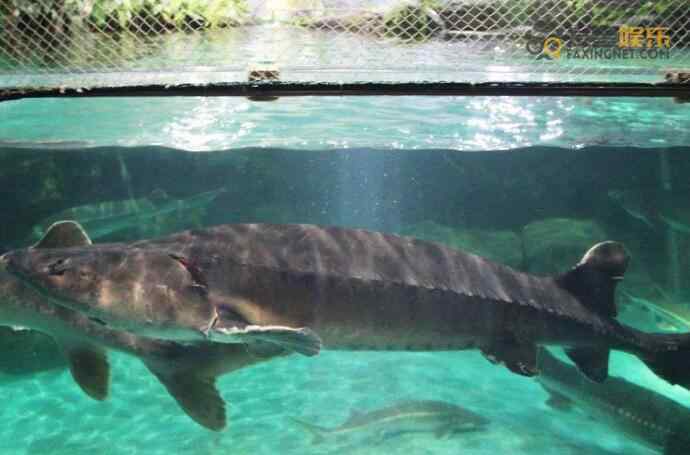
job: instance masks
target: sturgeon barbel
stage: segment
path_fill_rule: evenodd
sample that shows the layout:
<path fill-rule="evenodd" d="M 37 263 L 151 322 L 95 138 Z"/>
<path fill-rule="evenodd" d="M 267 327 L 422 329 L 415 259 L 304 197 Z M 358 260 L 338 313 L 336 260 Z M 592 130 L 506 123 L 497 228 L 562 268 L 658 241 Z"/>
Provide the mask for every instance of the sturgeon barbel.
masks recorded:
<path fill-rule="evenodd" d="M 672 383 L 690 386 L 690 334 L 647 334 L 616 322 L 615 287 L 625 273 L 630 258 L 622 245 L 611 241 L 594 245 L 570 271 L 554 277 L 533 276 L 436 243 L 363 230 L 305 225 L 237 224 L 187 231 L 166 237 L 138 242 L 92 245 L 80 226 L 68 222 L 55 225 L 37 246 L 4 254 L 1 262 L 12 273 L 56 305 L 67 307 L 113 328 L 145 336 L 192 342 L 205 340 L 234 343 L 273 343 L 301 353 L 318 353 L 314 340 L 318 335 L 325 349 L 415 351 L 480 349 L 489 360 L 503 364 L 514 373 L 529 376 L 537 375 L 537 345 L 562 345 L 581 371 L 594 381 L 606 379 L 610 348 L 636 354 L 657 374 Z M 63 247 L 66 238 L 70 247 Z"/>

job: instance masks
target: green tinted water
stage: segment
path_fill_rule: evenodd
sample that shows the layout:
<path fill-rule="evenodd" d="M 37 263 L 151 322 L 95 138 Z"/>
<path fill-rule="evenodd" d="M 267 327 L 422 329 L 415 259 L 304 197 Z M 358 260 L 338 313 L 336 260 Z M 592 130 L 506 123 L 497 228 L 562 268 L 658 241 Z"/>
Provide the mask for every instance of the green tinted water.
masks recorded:
<path fill-rule="evenodd" d="M 536 145 L 552 145 L 569 148 L 597 145 L 636 147 L 687 146 L 690 135 L 687 105 L 674 103 L 671 99 L 601 98 L 530 98 L 490 97 L 464 98 L 397 97 L 324 98 L 285 98 L 275 103 L 254 103 L 241 98 L 120 99 L 32 100 L 0 104 L 0 140 L 29 141 L 82 141 L 87 145 L 160 145 L 196 151 L 244 147 L 284 147 L 310 149 L 359 147 L 416 148 L 441 148 L 459 150 L 497 150 Z"/>
<path fill-rule="evenodd" d="M 685 105 L 650 99 L 381 98 L 335 99 L 300 98 L 260 104 L 238 99 L 39 100 L 0 104 L 0 182 L 4 220 L 0 241 L 4 248 L 24 246 L 33 225 L 63 209 L 106 201 L 146 197 L 158 188 L 177 200 L 222 187 L 228 190 L 192 216 L 158 218 L 146 228 L 119 230 L 97 241 L 132 240 L 188 228 L 232 222 L 300 222 L 362 227 L 441 241 L 535 273 L 557 273 L 574 264 L 589 245 L 609 237 L 624 241 L 634 258 L 619 298 L 624 321 L 649 330 L 660 330 L 664 324 L 630 302 L 629 295 L 654 301 L 658 286 L 676 301 L 684 300 L 688 290 L 688 237 L 677 238 L 681 289 L 671 289 L 666 225 L 647 226 L 609 196 L 611 190 L 634 189 L 644 195 L 660 190 L 663 154 L 669 161 L 674 194 L 684 194 L 690 173 L 690 112 Z M 228 403 L 229 427 L 221 435 L 205 431 L 189 419 L 139 361 L 114 352 L 112 356 L 112 392 L 106 403 L 93 402 L 80 391 L 65 369 L 0 378 L 5 400 L 1 413 L 0 450 L 9 453 L 380 453 L 403 450 L 409 453 L 526 454 L 649 454 L 654 452 L 577 408 L 566 413 L 546 406 L 547 395 L 536 381 L 511 374 L 503 367 L 492 365 L 477 352 L 435 353 L 369 353 L 325 352 L 314 358 L 288 357 L 222 377 L 219 387 Z M 372 410 L 408 399 L 435 399 L 461 405 L 491 420 L 487 430 L 438 439 L 431 433 L 415 433 L 311 444 L 311 438 L 288 419 L 293 416 L 331 428 L 343 423 L 352 410 Z M 610 372 L 689 405 L 690 393 L 661 381 L 634 357 L 615 353 Z M 678 197 L 677 210 L 690 210 Z"/>

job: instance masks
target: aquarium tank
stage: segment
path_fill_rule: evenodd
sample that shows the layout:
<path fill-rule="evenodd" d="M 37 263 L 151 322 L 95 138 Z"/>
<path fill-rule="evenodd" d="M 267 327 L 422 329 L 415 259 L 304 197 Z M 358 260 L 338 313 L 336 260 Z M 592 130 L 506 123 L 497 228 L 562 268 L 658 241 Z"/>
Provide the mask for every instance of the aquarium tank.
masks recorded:
<path fill-rule="evenodd" d="M 0 453 L 25 454 L 496 454 L 689 455 L 690 449 L 690 7 L 683 0 L 0 0 L 0 388 L 3 398 Z"/>

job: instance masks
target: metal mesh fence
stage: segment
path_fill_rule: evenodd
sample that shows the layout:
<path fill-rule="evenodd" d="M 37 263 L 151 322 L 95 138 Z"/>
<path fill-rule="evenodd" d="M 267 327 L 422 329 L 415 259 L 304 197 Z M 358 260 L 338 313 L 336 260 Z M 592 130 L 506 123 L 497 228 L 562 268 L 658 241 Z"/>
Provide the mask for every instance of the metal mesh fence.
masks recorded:
<path fill-rule="evenodd" d="M 690 5 L 687 0 L 642 1 L 638 0 L 475 0 L 453 1 L 432 0 L 376 2 L 333 0 L 0 0 L 0 86 L 41 85 L 71 87 L 157 83 L 204 83 L 247 81 L 250 77 L 302 82 L 374 82 L 449 81 L 462 82 L 567 81 L 592 82 L 603 81 L 660 82 L 669 70 L 687 71 L 690 66 Z M 671 79 L 685 80 L 684 76 L 670 75 Z"/>

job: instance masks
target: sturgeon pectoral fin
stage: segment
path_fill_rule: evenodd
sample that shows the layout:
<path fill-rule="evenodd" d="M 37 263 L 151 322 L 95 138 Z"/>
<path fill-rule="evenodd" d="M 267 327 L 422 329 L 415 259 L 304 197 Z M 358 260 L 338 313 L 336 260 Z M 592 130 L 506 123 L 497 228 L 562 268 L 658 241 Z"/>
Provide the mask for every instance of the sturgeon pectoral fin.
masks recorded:
<path fill-rule="evenodd" d="M 448 424 L 449 425 L 444 425 L 439 427 L 434 430 L 434 434 L 435 438 L 440 439 L 448 439 L 454 432 L 454 428 L 452 425 Z"/>
<path fill-rule="evenodd" d="M 537 360 L 537 349 L 534 344 L 526 343 L 520 343 L 516 341 L 498 340 L 488 346 L 481 348 L 482 353 L 493 363 L 502 363 L 512 372 L 523 376 L 532 377 L 538 375 Z"/>
<path fill-rule="evenodd" d="M 215 376 L 206 376 L 194 371 L 170 373 L 159 371 L 156 367 L 145 362 L 150 371 L 155 375 L 181 407 L 192 419 L 209 430 L 220 431 L 226 427 L 226 415 L 225 404 L 215 384 L 216 380 Z"/>
<path fill-rule="evenodd" d="M 242 327 L 215 327 L 209 331 L 208 336 L 211 341 L 226 343 L 240 343 L 251 344 L 255 342 L 264 342 L 278 345 L 288 350 L 293 351 L 308 356 L 317 355 L 320 351 L 322 343 L 320 337 L 309 328 L 294 328 L 279 326 L 260 326 L 250 325 Z"/>
<path fill-rule="evenodd" d="M 103 350 L 89 345 L 73 344 L 63 345 L 63 349 L 67 358 L 71 374 L 73 378 L 84 392 L 92 398 L 101 401 L 106 399 L 108 394 L 110 380 L 109 365 L 106 354 Z"/>

